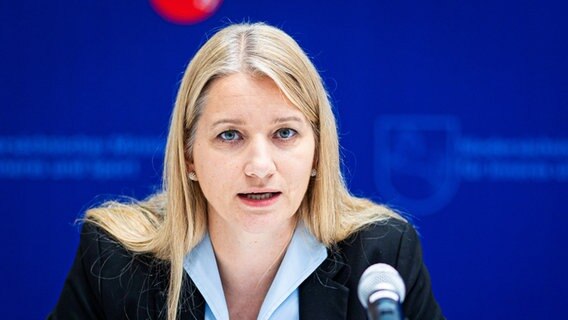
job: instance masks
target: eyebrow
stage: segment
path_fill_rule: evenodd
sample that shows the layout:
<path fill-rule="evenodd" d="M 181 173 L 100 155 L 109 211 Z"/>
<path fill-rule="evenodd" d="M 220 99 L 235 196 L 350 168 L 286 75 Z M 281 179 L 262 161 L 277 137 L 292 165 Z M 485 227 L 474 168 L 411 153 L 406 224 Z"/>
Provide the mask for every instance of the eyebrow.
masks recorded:
<path fill-rule="evenodd" d="M 244 123 L 244 121 L 236 119 L 222 119 L 215 121 L 211 126 L 211 127 L 215 127 L 222 124 L 226 124 L 243 125 Z"/>
<path fill-rule="evenodd" d="M 304 122 L 300 117 L 294 116 L 290 116 L 288 117 L 284 117 L 278 118 L 273 121 L 274 124 L 279 123 L 281 123 L 293 121 L 299 122 L 303 124 Z"/>
<path fill-rule="evenodd" d="M 244 125 L 245 121 L 238 119 L 230 119 L 226 118 L 228 119 L 221 119 L 214 122 L 211 126 L 211 127 L 215 127 L 219 125 L 226 124 L 240 125 Z M 304 122 L 300 117 L 294 116 L 287 116 L 289 117 L 284 117 L 276 118 L 273 122 L 273 124 L 283 123 L 293 121 L 298 122 L 303 124 Z"/>

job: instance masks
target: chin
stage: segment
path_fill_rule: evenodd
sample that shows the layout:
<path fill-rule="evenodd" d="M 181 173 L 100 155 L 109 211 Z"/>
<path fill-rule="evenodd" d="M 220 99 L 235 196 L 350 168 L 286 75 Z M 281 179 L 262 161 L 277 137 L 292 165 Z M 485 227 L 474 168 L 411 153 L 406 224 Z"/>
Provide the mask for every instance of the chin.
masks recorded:
<path fill-rule="evenodd" d="M 252 213 L 254 214 L 247 213 L 238 223 L 244 231 L 254 234 L 274 233 L 290 224 L 294 216 L 280 216 L 276 214 L 264 214 Z"/>

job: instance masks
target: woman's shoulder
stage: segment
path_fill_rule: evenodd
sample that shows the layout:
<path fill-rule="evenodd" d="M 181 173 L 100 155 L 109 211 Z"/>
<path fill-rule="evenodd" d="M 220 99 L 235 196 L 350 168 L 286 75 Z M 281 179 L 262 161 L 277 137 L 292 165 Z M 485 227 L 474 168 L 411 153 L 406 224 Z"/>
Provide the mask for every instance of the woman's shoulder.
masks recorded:
<path fill-rule="evenodd" d="M 94 223 L 88 221 L 83 223 L 81 233 L 79 247 L 80 258 L 86 266 L 91 266 L 92 276 L 100 275 L 105 278 L 132 276 L 138 273 L 142 274 L 155 272 L 158 269 L 168 269 L 169 265 L 165 262 L 156 258 L 150 254 L 146 254 L 136 253 L 128 250 L 115 238 L 99 226 Z"/>
<path fill-rule="evenodd" d="M 418 319 L 443 319 L 443 315 L 432 293 L 429 273 L 423 262 L 420 240 L 415 228 L 410 223 L 398 218 L 389 218 L 384 220 L 371 223 L 361 228 L 346 239 L 339 243 L 335 254 L 343 259 L 342 263 L 349 267 L 341 269 L 345 272 L 340 272 L 340 277 L 344 276 L 346 284 L 355 291 L 362 273 L 372 264 L 383 263 L 393 266 L 399 273 L 405 284 L 407 296 L 404 305 L 405 313 L 409 318 Z M 352 298 L 356 300 L 357 296 Z"/>
<path fill-rule="evenodd" d="M 79 246 L 73 265 L 67 277 L 57 305 L 50 317 L 54 319 L 64 318 L 73 318 L 73 315 L 89 314 L 95 318 L 106 316 L 111 318 L 126 314 L 144 317 L 149 314 L 160 314 L 168 282 L 169 266 L 165 263 L 149 255 L 130 252 L 110 235 L 92 222 L 86 222 L 82 224 L 81 236 Z"/>
<path fill-rule="evenodd" d="M 409 263 L 408 258 L 421 258 L 420 240 L 414 227 L 408 222 L 398 218 L 388 218 L 367 224 L 359 229 L 337 245 L 338 251 L 351 263 L 366 265 L 367 266 L 376 263 L 386 263 L 396 267 L 401 264 Z"/>

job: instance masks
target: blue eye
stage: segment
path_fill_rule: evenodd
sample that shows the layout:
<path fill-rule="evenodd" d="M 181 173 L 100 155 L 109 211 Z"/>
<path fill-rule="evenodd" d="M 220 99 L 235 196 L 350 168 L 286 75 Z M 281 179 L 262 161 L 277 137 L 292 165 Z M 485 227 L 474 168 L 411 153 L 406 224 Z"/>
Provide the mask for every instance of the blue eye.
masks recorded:
<path fill-rule="evenodd" d="M 293 129 L 289 128 L 281 128 L 283 129 L 279 129 L 276 133 L 276 136 L 280 139 L 286 140 L 290 139 L 296 135 L 297 133 L 298 132 Z"/>
<path fill-rule="evenodd" d="M 218 136 L 221 140 L 226 141 L 233 141 L 241 139 L 240 135 L 237 131 L 233 130 L 228 130 L 223 132 Z"/>

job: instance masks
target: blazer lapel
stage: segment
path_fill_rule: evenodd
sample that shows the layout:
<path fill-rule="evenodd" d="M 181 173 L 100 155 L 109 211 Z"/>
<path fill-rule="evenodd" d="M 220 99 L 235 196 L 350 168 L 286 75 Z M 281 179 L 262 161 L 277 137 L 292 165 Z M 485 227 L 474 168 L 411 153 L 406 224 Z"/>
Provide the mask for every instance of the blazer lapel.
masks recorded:
<path fill-rule="evenodd" d="M 328 257 L 316 271 L 309 276 L 300 286 L 299 291 L 299 299 L 300 319 L 308 319 L 345 320 L 347 317 L 347 312 L 349 289 L 344 285 L 338 282 L 334 279 L 337 274 L 345 265 L 341 256 L 328 251 Z"/>
<path fill-rule="evenodd" d="M 185 274 L 182 284 L 180 307 L 177 318 L 180 319 L 203 320 L 205 313 L 205 300 L 189 276 Z M 167 288 L 164 288 L 158 292 L 155 297 L 156 309 L 158 312 L 157 319 L 167 319 Z"/>
<path fill-rule="evenodd" d="M 203 297 L 189 276 L 184 272 L 184 280 L 182 286 L 182 292 L 183 294 L 181 303 L 182 307 L 180 311 L 180 319 L 203 320 L 205 315 L 205 301 Z"/>

